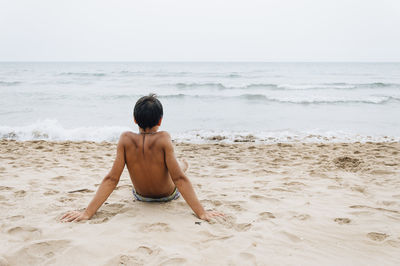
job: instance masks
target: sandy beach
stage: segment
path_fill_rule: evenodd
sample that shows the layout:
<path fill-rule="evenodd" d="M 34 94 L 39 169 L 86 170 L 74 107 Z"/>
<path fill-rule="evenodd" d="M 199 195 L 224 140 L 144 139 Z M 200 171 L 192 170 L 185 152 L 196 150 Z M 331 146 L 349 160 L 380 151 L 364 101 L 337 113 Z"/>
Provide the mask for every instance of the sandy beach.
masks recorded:
<path fill-rule="evenodd" d="M 65 211 L 85 208 L 114 161 L 115 147 L 114 143 L 29 141 L 23 142 L 0 140 L 0 265 L 200 265 L 208 264 L 215 265 L 400 265 L 400 143 L 381 143 L 275 144 L 269 145 L 249 143 L 227 144 L 176 144 L 176 156 L 186 158 L 190 164 L 188 174 L 202 203 L 209 209 L 221 210 L 227 216 L 208 223 L 197 219 L 182 198 L 169 203 L 157 204 L 134 201 L 131 192 L 132 186 L 126 168 L 116 190 L 90 221 L 79 223 L 62 223 L 57 220 Z"/>

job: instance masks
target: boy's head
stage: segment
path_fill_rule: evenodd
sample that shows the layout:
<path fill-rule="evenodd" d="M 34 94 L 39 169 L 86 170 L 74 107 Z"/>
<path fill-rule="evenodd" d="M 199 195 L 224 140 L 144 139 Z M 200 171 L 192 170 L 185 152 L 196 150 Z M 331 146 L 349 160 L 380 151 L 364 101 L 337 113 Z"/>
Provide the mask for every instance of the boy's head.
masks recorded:
<path fill-rule="evenodd" d="M 156 98 L 155 94 L 150 94 L 149 96 L 145 96 L 140 98 L 136 103 L 134 109 L 134 117 L 135 121 L 139 126 L 140 128 L 144 129 L 151 128 L 157 125 L 160 125 L 161 120 L 163 116 L 163 108 L 161 102 Z"/>

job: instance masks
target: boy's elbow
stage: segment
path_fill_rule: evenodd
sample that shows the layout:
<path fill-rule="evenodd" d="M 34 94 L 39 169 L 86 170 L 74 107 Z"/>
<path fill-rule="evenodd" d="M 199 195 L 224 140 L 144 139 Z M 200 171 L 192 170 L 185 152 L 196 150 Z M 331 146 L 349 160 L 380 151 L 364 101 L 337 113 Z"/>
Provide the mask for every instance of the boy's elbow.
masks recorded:
<path fill-rule="evenodd" d="M 178 188 L 188 181 L 187 177 L 184 175 L 179 175 L 175 177 L 174 176 L 173 181 L 174 183 Z"/>
<path fill-rule="evenodd" d="M 113 177 L 115 176 L 108 175 L 104 178 L 103 182 L 106 182 L 116 186 L 118 184 L 119 180 L 119 178 Z"/>

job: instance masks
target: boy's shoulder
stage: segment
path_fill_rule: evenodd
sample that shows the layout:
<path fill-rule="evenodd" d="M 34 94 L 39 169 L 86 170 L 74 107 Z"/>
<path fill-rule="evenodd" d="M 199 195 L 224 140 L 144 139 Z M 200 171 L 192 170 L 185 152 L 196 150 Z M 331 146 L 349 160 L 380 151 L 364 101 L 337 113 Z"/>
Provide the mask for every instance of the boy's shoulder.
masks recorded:
<path fill-rule="evenodd" d="M 170 134 L 166 131 L 159 131 L 155 134 L 159 134 L 161 136 L 159 137 L 164 137 L 170 139 L 171 139 L 171 138 Z"/>
<path fill-rule="evenodd" d="M 171 142 L 171 138 L 170 134 L 166 131 L 159 131 L 154 135 L 158 138 L 158 142 L 160 142 L 160 144 L 167 144 Z"/>
<path fill-rule="evenodd" d="M 135 133 L 131 131 L 126 131 L 122 133 L 121 133 L 120 137 L 120 141 L 126 141 L 127 139 L 131 139 L 137 136 L 138 134 Z"/>

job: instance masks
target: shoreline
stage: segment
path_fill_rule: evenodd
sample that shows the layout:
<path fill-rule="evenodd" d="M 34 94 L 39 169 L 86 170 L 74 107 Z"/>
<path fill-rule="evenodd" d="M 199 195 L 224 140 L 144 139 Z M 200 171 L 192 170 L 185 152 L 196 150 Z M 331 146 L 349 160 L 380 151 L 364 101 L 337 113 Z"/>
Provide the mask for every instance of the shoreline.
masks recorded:
<path fill-rule="evenodd" d="M 218 135 L 204 139 L 209 142 L 195 142 L 188 140 L 182 140 L 172 139 L 173 145 L 241 145 L 255 145 L 259 146 L 286 145 L 326 145 L 335 144 L 339 145 L 346 144 L 390 144 L 400 144 L 400 141 L 394 140 L 394 137 L 388 138 L 387 137 L 387 141 L 383 140 L 368 140 L 362 141 L 358 140 L 348 141 L 307 141 L 295 140 L 276 142 L 269 142 L 255 139 L 251 138 L 247 139 L 238 139 L 232 142 L 227 142 L 224 138 L 220 139 Z M 38 139 L 28 140 L 8 139 L 4 138 L 0 139 L 0 143 L 14 142 L 17 143 L 53 143 L 57 144 L 64 143 L 70 144 L 75 143 L 86 144 L 84 143 L 93 144 L 109 144 L 113 145 L 118 143 L 118 139 L 114 141 L 103 140 L 99 141 L 91 140 L 54 140 Z"/>
<path fill-rule="evenodd" d="M 224 143 L 206 144 L 174 143 L 177 158 L 185 157 L 190 164 L 187 174 L 205 208 L 224 212 L 227 216 L 209 223 L 197 220 L 182 198 L 169 203 L 151 204 L 134 201 L 131 192 L 132 185 L 126 167 L 115 191 L 90 221 L 82 223 L 60 223 L 56 219 L 67 210 L 84 208 L 93 196 L 100 182 L 110 169 L 114 160 L 116 143 L 81 141 L 16 141 L 0 140 L 0 208 L 4 214 L 0 217 L 0 262 L 14 264 L 71 264 L 84 265 L 89 263 L 98 265 L 139 264 L 191 264 L 198 265 L 206 263 L 239 265 L 248 264 L 305 264 L 309 265 L 366 264 L 396 265 L 400 263 L 400 142 L 340 143 L 282 143 L 278 144 L 248 143 Z"/>

